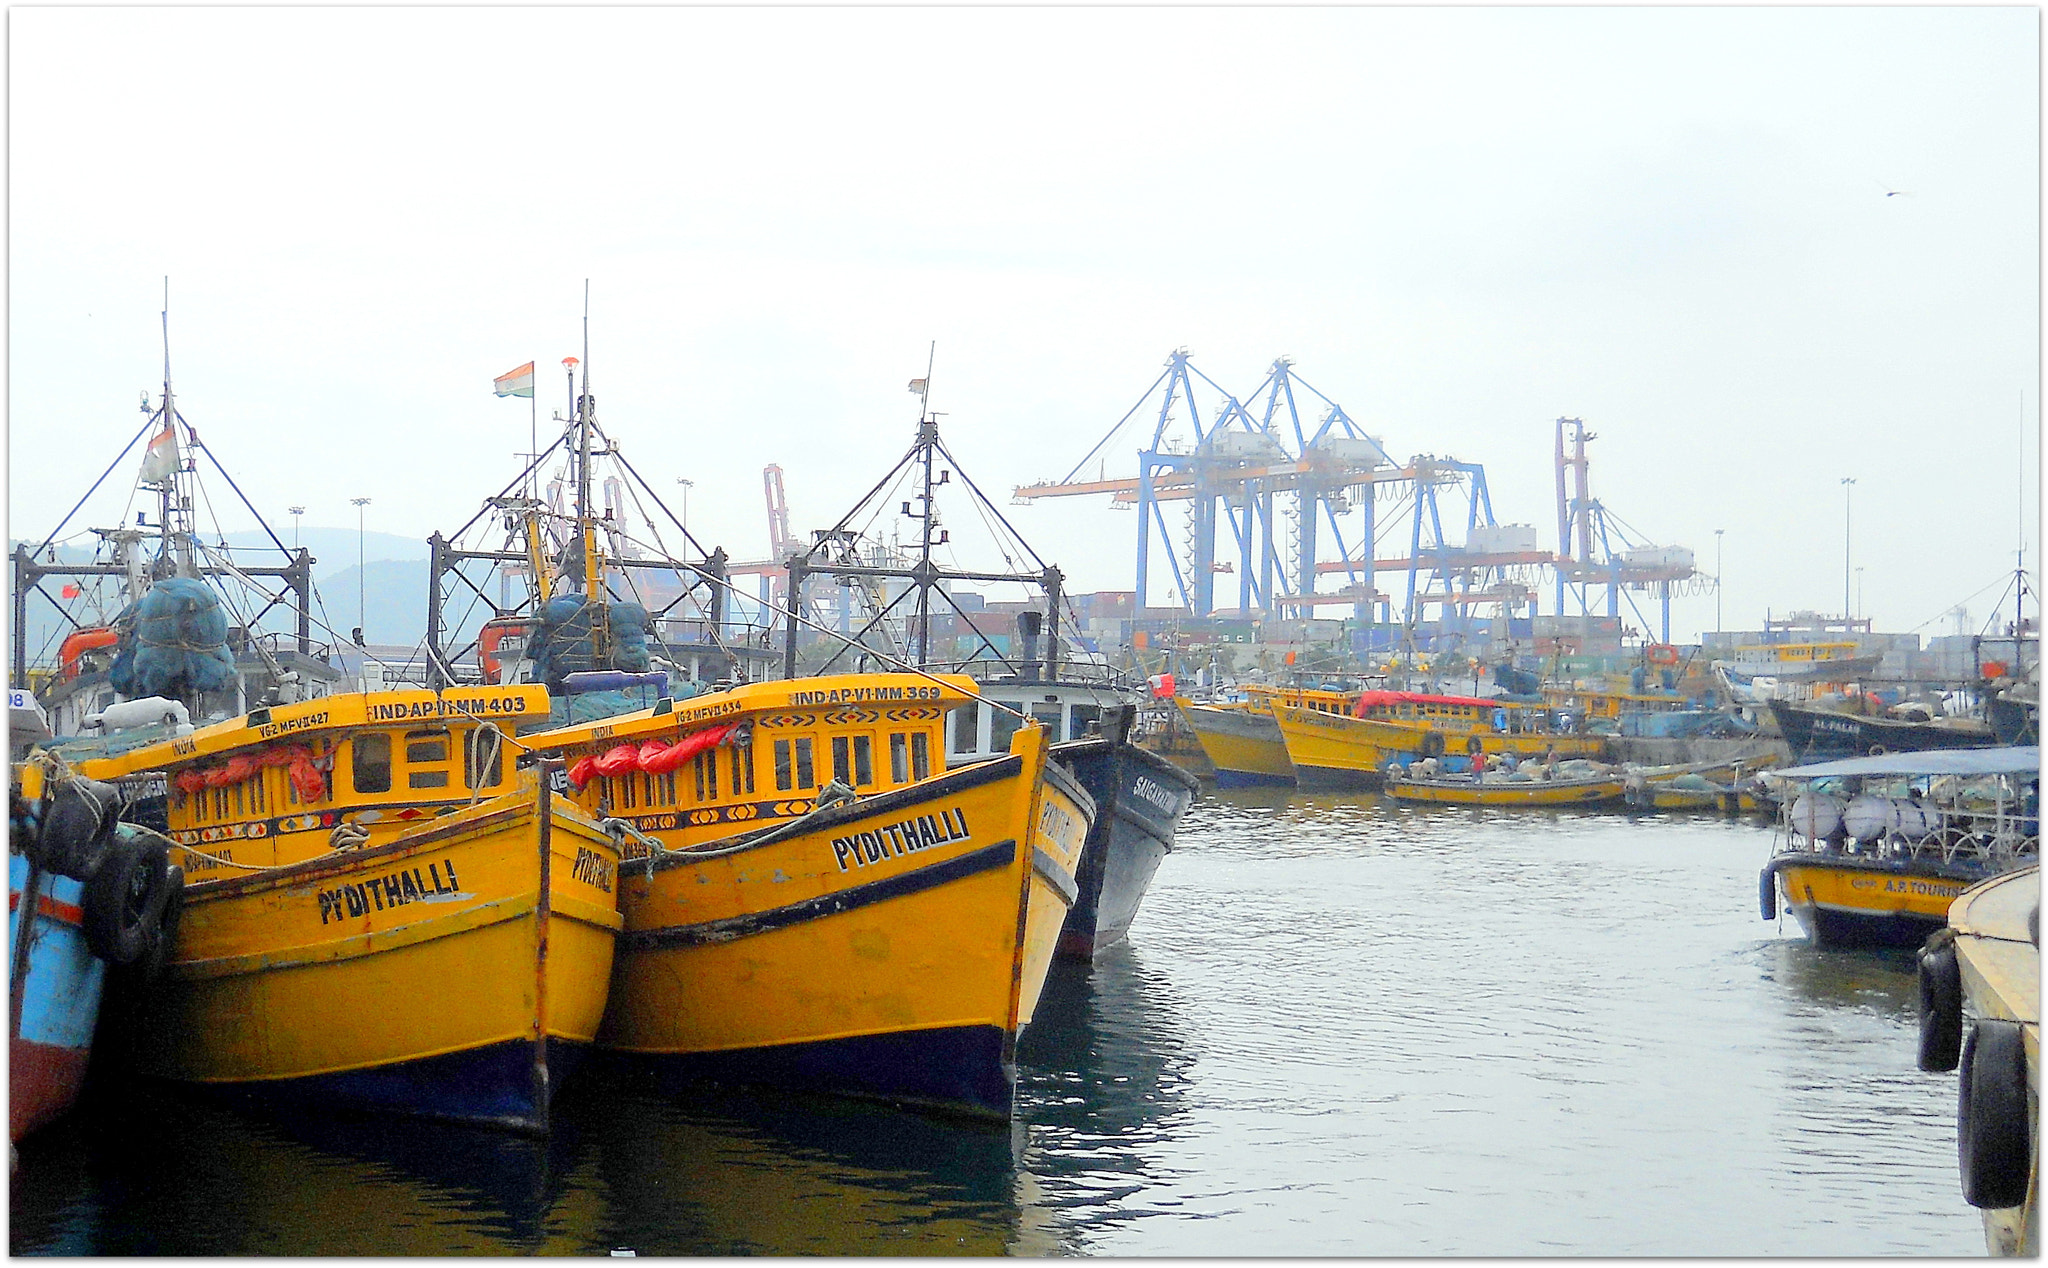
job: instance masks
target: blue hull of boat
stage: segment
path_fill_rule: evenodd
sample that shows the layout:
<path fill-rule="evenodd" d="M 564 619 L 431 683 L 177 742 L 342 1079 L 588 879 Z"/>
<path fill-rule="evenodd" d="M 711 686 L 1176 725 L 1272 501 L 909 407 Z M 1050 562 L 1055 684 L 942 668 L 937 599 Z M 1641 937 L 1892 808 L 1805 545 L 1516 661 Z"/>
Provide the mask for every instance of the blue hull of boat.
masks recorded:
<path fill-rule="evenodd" d="M 9 1093 L 11 1138 L 16 1139 L 60 1114 L 74 1102 L 82 1084 L 101 1001 L 106 965 L 92 953 L 82 927 L 83 885 L 67 877 L 40 873 L 35 904 L 23 902 L 30 866 L 22 855 L 10 854 L 9 965 L 13 967 L 24 918 L 34 913 L 25 975 L 11 1003 L 15 1010 L 10 1048 Z"/>
<path fill-rule="evenodd" d="M 1064 923 L 1057 949 L 1065 957 L 1089 959 L 1125 937 L 1162 859 L 1171 851 L 1178 822 L 1199 789 L 1199 781 L 1165 760 L 1129 744 L 1100 740 L 1085 740 L 1054 746 L 1053 757 L 1073 772 L 1098 806 L 1075 877 L 1079 891 Z"/>
<path fill-rule="evenodd" d="M 673 1054 L 618 1053 L 608 1059 L 624 1067 L 645 1069 L 662 1078 L 756 1085 L 876 1100 L 976 1118 L 1008 1120 L 1014 1104 L 1015 1057 L 1001 1027 L 963 1025 L 713 1053 Z"/>

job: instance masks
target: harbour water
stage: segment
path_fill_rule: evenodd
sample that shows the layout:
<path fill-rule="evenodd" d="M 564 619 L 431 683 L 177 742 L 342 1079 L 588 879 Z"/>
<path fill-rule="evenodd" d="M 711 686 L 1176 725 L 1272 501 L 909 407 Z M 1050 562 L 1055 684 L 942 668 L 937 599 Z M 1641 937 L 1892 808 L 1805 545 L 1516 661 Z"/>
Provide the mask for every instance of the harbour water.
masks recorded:
<path fill-rule="evenodd" d="M 1769 827 L 1715 817 L 1399 806 L 1373 797 L 1210 789 L 1191 811 L 1126 944 L 1091 966 L 1061 967 L 1021 1048 L 1020 1112 L 1009 1132 L 850 1103 L 730 1089 L 644 1087 L 630 1068 L 590 1068 L 566 1089 L 548 1142 L 423 1123 L 257 1115 L 161 1090 L 101 1082 L 73 1118 L 23 1143 L 11 1189 L 10 1250 L 16 1254 L 332 1255 L 501 1253 L 810 1254 L 1981 1256 L 1982 1232 L 1956 1185 L 1953 1077 L 1916 1070 L 1911 959 L 1816 950 L 1756 914 L 1756 875 L 1770 848 Z"/>

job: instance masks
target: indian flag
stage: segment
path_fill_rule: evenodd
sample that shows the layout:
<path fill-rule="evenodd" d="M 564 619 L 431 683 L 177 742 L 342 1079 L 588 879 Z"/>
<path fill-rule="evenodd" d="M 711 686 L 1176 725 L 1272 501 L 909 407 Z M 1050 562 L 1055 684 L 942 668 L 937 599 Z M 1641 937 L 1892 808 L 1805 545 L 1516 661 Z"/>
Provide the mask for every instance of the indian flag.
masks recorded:
<path fill-rule="evenodd" d="M 162 484 L 171 479 L 180 468 L 181 459 L 174 425 L 167 422 L 163 430 L 151 440 L 142 463 L 141 482 L 147 484 Z"/>
<path fill-rule="evenodd" d="M 534 362 L 529 362 L 497 378 L 494 382 L 495 395 L 500 397 L 509 396 L 526 397 L 530 398 L 534 396 Z"/>

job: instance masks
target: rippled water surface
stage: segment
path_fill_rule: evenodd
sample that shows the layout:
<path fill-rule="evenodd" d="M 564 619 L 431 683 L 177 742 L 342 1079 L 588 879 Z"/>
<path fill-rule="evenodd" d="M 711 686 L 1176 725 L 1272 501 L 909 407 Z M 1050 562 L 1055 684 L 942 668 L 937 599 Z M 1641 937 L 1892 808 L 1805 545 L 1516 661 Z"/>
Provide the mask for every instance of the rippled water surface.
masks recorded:
<path fill-rule="evenodd" d="M 1720 818 L 1402 807 L 1370 797 L 1211 791 L 1193 808 L 1126 945 L 1090 967 L 1059 967 L 1023 1046 L 1019 1122 L 1006 1133 L 858 1104 L 711 1088 L 664 1094 L 619 1068 L 588 1071 L 569 1087 L 548 1143 L 421 1123 L 259 1117 L 149 1088 L 98 1085 L 73 1119 L 23 1144 L 10 1192 L 14 1254 L 440 1254 L 490 1252 L 690 1254 L 1539 1255 L 1982 1255 L 1980 1223 L 1958 1195 L 1953 1077 L 1915 1070 L 1911 965 L 1906 957 L 1819 952 L 1756 916 L 1756 876 L 1771 842 L 1766 828 Z"/>

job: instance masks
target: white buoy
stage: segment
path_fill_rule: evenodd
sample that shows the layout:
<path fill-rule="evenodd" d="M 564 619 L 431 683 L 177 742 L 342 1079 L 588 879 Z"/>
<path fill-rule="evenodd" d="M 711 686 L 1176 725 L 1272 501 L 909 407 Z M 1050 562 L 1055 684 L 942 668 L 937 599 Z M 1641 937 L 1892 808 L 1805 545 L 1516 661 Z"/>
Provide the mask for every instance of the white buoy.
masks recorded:
<path fill-rule="evenodd" d="M 1938 808 L 1918 801 L 1904 799 L 1891 801 L 1889 831 L 1907 841 L 1918 842 L 1940 830 L 1944 817 Z"/>
<path fill-rule="evenodd" d="M 1793 804 L 1789 814 L 1789 821 L 1793 830 L 1812 840 L 1819 840 L 1832 836 L 1841 825 L 1842 806 L 1839 800 L 1829 795 L 1809 790 L 1800 794 Z"/>
<path fill-rule="evenodd" d="M 1891 799 L 1879 795 L 1866 793 L 1857 796 L 1849 804 L 1842 816 L 1842 825 L 1849 836 L 1860 842 L 1875 841 L 1887 831 L 1893 813 Z"/>
<path fill-rule="evenodd" d="M 174 723 L 189 730 L 189 713 L 183 702 L 167 698 L 154 696 L 119 702 L 97 713 L 88 715 L 84 720 L 86 726 L 99 726 L 109 730 L 128 729 L 162 723 Z"/>

